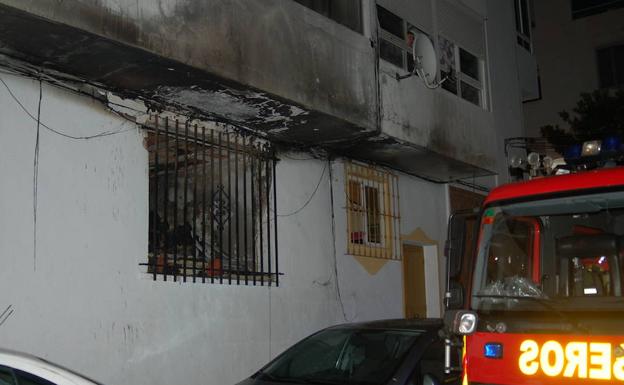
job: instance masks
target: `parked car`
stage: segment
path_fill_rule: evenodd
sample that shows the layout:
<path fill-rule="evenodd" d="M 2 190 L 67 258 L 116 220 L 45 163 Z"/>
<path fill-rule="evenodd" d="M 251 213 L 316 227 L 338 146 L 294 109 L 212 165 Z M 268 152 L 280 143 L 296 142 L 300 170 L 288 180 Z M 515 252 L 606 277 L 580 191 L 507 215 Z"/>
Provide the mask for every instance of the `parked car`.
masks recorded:
<path fill-rule="evenodd" d="M 239 385 L 299 384 L 342 385 L 438 385 L 443 384 L 458 385 L 462 382 L 458 375 L 444 375 L 444 341 L 439 335 L 439 330 L 444 326 L 441 320 L 420 320 L 391 320 L 339 325 L 322 330 L 297 343 Z"/>
<path fill-rule="evenodd" d="M 0 349 L 0 385 L 98 385 L 97 383 L 68 369 L 59 366 L 37 357 L 12 351 Z"/>

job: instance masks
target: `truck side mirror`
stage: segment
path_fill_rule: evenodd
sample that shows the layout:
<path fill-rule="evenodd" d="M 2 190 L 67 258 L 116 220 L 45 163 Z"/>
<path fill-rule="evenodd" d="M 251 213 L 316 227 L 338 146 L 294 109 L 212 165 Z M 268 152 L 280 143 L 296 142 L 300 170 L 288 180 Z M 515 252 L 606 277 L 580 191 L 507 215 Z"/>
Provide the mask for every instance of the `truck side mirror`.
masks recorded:
<path fill-rule="evenodd" d="M 452 214 L 449 220 L 448 231 L 448 235 L 446 243 L 445 252 L 447 259 L 447 270 L 448 278 L 455 278 L 460 274 L 462 265 L 462 259 L 465 251 L 466 231 L 465 232 L 466 224 L 466 214 L 455 213 L 457 214 Z"/>

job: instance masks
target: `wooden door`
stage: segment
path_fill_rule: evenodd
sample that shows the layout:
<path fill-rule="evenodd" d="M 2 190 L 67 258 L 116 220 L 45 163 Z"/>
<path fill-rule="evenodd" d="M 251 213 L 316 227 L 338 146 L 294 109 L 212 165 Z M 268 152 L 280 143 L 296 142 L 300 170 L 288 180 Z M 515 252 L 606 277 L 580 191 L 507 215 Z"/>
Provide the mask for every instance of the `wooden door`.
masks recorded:
<path fill-rule="evenodd" d="M 419 246 L 403 245 L 403 252 L 404 289 L 404 297 L 405 317 L 409 319 L 412 318 L 426 318 L 427 314 L 426 309 L 425 272 L 423 247 Z"/>

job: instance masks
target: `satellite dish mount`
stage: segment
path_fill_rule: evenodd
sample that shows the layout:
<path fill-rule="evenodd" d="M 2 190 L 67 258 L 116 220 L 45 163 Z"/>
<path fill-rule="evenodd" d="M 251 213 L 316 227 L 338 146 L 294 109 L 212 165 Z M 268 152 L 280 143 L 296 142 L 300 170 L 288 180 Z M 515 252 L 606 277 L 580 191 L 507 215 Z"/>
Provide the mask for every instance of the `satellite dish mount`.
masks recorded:
<path fill-rule="evenodd" d="M 446 77 L 438 82 L 436 81 L 437 67 L 438 62 L 435 50 L 431 41 L 427 35 L 417 30 L 412 29 L 408 32 L 414 36 L 411 47 L 414 65 L 414 67 L 410 73 L 406 75 L 395 74 L 398 81 L 417 75 L 423 82 L 426 87 L 430 89 L 435 89 L 440 87 L 447 78 Z"/>

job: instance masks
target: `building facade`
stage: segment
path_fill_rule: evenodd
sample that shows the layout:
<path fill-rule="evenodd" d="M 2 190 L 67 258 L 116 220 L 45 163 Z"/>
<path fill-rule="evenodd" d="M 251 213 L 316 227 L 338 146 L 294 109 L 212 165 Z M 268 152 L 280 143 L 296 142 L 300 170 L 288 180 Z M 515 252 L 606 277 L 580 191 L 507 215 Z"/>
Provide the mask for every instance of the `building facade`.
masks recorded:
<path fill-rule="evenodd" d="M 621 21 L 624 16 L 624 1 L 605 1 L 558 0 L 545 2 L 533 1 L 533 48 L 539 69 L 541 89 L 535 99 L 525 102 L 524 111 L 527 134 L 531 136 L 540 136 L 540 127 L 562 123 L 557 112 L 573 110 L 582 92 L 590 92 L 602 88 L 606 89 L 621 87 L 624 83 L 624 28 Z"/>
<path fill-rule="evenodd" d="M 0 0 L 0 172 L 7 177 L 1 194 L 1 242 L 0 345 L 45 357 L 109 384 L 149 384 L 154 383 L 225 384 L 240 381 L 297 340 L 327 325 L 380 318 L 439 317 L 442 311 L 443 248 L 449 211 L 476 204 L 486 189 L 507 180 L 503 139 L 523 134 L 522 100 L 530 93 L 535 62 L 519 54 L 513 2 L 493 0 L 353 1 L 340 2 L 277 0 L 255 1 L 28 1 Z M 428 85 L 443 83 L 430 90 L 417 75 L 397 80 L 414 68 L 409 42 L 415 37 L 428 39 L 436 52 L 438 69 Z"/>

